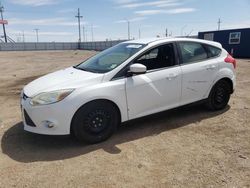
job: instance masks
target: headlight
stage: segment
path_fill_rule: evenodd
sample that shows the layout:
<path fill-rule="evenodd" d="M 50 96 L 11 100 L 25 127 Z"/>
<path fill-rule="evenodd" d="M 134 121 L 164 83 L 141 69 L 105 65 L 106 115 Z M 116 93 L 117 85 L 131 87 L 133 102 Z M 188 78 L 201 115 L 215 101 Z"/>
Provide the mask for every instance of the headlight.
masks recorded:
<path fill-rule="evenodd" d="M 41 93 L 37 95 L 31 99 L 30 104 L 34 106 L 41 105 L 46 105 L 58 102 L 64 99 L 65 98 L 75 90 L 73 89 L 64 89 L 66 90 L 61 90 L 49 92 Z"/>

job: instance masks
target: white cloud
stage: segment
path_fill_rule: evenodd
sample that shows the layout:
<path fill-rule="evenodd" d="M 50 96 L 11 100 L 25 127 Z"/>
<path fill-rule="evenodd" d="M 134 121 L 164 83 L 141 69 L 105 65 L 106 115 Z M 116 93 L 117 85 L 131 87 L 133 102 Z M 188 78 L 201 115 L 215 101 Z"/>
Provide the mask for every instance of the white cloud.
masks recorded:
<path fill-rule="evenodd" d="M 98 25 L 94 25 L 90 27 L 96 28 L 100 28 L 102 27 Z"/>
<path fill-rule="evenodd" d="M 129 21 L 130 22 L 138 22 L 146 19 L 146 17 L 135 17 L 137 18 L 126 19 L 115 21 L 115 23 L 125 23 Z"/>
<path fill-rule="evenodd" d="M 58 2 L 58 0 L 10 0 L 10 2 L 14 4 L 25 5 L 37 7 L 38 6 L 48 5 L 57 4 Z"/>
<path fill-rule="evenodd" d="M 25 20 L 17 18 L 10 18 L 9 20 L 9 24 L 16 25 L 24 25 L 41 26 L 76 26 L 78 25 L 77 21 L 69 21 L 68 19 L 64 18 L 57 18 L 39 19 L 25 19 Z M 82 22 L 83 24 L 87 24 L 87 22 Z"/>
<path fill-rule="evenodd" d="M 74 35 L 74 33 L 68 32 L 51 32 L 41 31 L 40 29 L 39 34 L 39 35 L 48 36 L 70 36 Z M 9 30 L 9 32 L 13 35 L 22 35 L 23 31 L 15 30 Z M 27 32 L 28 31 L 24 32 L 25 36 L 32 36 L 36 35 L 35 31 L 33 32 L 29 31 Z"/>
<path fill-rule="evenodd" d="M 140 16 L 151 15 L 161 14 L 165 11 L 163 10 L 142 10 L 140 11 L 135 11 L 135 14 L 142 15 Z"/>
<path fill-rule="evenodd" d="M 154 26 L 152 25 L 146 24 L 148 25 L 143 25 L 139 27 L 143 28 L 152 28 Z"/>
<path fill-rule="evenodd" d="M 196 11 L 196 9 L 192 8 L 175 8 L 177 9 L 172 9 L 165 12 L 168 14 L 176 14 L 187 13 Z"/>
<path fill-rule="evenodd" d="M 135 18 L 129 19 L 130 22 L 136 22 L 141 21 L 147 19 L 146 17 L 137 17 Z"/>
<path fill-rule="evenodd" d="M 74 35 L 74 33 L 66 32 L 39 32 L 40 35 L 51 36 L 67 36 Z"/>
<path fill-rule="evenodd" d="M 135 8 L 149 6 L 162 7 L 173 6 L 177 6 L 181 3 L 176 3 L 180 0 L 160 0 L 156 1 L 144 2 L 139 2 L 125 3 L 119 6 L 119 8 Z"/>
<path fill-rule="evenodd" d="M 144 10 L 139 11 L 135 11 L 135 14 L 142 16 L 154 15 L 161 14 L 175 14 L 188 13 L 196 11 L 196 9 L 192 8 L 175 8 L 177 9 L 164 10 L 160 9 Z"/>
<path fill-rule="evenodd" d="M 66 9 L 62 9 L 57 11 L 59 13 L 65 14 L 68 13 L 75 13 L 76 11 L 76 9 L 70 8 Z"/>
<path fill-rule="evenodd" d="M 167 3 L 163 4 L 160 4 L 155 7 L 157 7 L 161 8 L 165 7 L 169 7 L 178 6 L 182 5 L 182 3 Z"/>
<path fill-rule="evenodd" d="M 235 23 L 229 22 L 231 23 L 224 22 L 226 23 L 222 22 L 221 29 L 226 29 L 241 28 L 249 28 L 250 26 L 250 21 L 248 20 L 244 21 L 243 21 Z"/>
<path fill-rule="evenodd" d="M 139 0 L 112 0 L 115 2 L 113 3 L 119 4 L 123 4 L 132 3 L 137 1 Z"/>

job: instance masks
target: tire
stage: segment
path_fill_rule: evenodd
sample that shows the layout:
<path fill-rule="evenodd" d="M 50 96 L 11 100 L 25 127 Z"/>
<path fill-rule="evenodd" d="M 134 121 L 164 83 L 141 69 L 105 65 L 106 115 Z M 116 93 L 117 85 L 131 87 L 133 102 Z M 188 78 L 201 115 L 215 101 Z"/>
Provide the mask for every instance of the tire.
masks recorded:
<path fill-rule="evenodd" d="M 230 90 L 230 86 L 228 82 L 224 80 L 220 80 L 214 85 L 211 91 L 207 100 L 206 105 L 209 110 L 214 110 L 212 111 L 220 110 L 224 109 L 227 105 L 229 101 L 231 93 Z"/>
<path fill-rule="evenodd" d="M 79 109 L 74 116 L 72 122 L 72 129 L 73 133 L 78 141 L 84 142 L 92 144 L 98 143 L 104 141 L 110 137 L 115 131 L 117 127 L 120 122 L 120 116 L 117 107 L 110 102 L 102 100 L 97 100 L 99 101 L 95 101 L 88 103 Z"/>

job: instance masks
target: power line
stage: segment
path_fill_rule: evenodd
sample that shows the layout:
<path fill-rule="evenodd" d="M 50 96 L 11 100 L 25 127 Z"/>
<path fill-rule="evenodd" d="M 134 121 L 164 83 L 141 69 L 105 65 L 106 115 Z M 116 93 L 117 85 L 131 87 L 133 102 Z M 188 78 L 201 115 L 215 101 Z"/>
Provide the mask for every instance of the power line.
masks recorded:
<path fill-rule="evenodd" d="M 78 14 L 75 16 L 78 20 L 79 36 L 79 42 L 81 42 L 81 18 L 82 18 L 84 17 L 80 15 L 80 8 L 78 8 Z"/>
<path fill-rule="evenodd" d="M 188 37 L 191 35 L 194 29 L 193 28 L 187 36 Z"/>
<path fill-rule="evenodd" d="M 188 26 L 186 25 L 184 25 L 181 29 L 181 36 L 183 36 L 183 32 L 186 27 Z"/>
<path fill-rule="evenodd" d="M 2 22 L 4 35 L 5 43 L 7 43 L 7 36 L 5 26 L 4 22 L 3 24 Z M 3 20 L 3 16 L 4 8 L 1 4 L 1 0 L 0 3 L 0 10 L 1 16 L 1 20 Z"/>

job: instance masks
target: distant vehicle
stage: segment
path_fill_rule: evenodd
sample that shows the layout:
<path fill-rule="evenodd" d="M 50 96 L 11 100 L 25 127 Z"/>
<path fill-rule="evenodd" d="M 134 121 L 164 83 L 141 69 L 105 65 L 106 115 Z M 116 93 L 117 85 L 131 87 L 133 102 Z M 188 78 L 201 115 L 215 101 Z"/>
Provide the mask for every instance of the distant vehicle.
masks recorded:
<path fill-rule="evenodd" d="M 177 38 L 169 38 L 161 39 L 146 39 L 123 42 L 92 57 L 80 64 L 72 67 L 49 74 L 38 79 L 25 86 L 21 95 L 21 107 L 23 116 L 24 128 L 27 131 L 40 134 L 53 135 L 67 135 L 71 133 L 75 135 L 77 139 L 90 143 L 97 143 L 105 140 L 111 136 L 121 122 L 123 122 L 181 106 L 198 101 L 203 101 L 212 110 L 220 110 L 226 107 L 235 87 L 235 74 L 236 62 L 234 58 L 229 55 L 227 51 L 222 48 L 221 44 L 209 41 L 195 39 Z"/>

